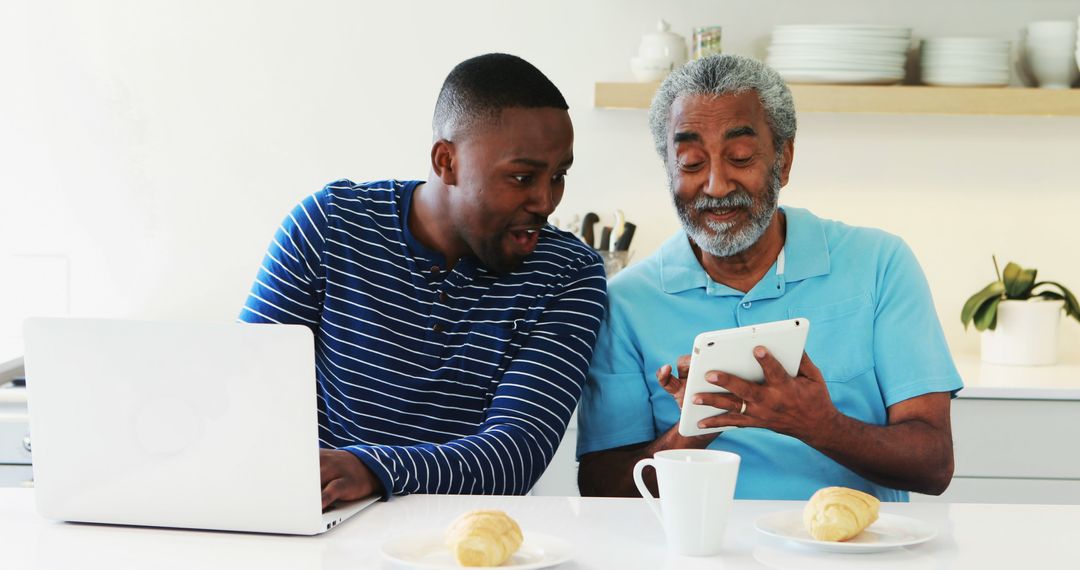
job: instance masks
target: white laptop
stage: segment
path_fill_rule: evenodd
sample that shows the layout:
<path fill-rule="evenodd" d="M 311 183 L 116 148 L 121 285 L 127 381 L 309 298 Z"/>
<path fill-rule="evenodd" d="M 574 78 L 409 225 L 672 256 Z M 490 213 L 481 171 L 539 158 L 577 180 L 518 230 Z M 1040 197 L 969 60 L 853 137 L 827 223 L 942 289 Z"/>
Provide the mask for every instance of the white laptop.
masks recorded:
<path fill-rule="evenodd" d="M 27 319 L 24 332 L 25 356 L 36 502 L 40 515 L 57 520 L 133 525 L 310 535 L 324 532 L 374 502 L 374 498 L 350 503 L 322 513 L 313 336 L 307 327 L 288 325 L 158 323 L 91 319 Z"/>

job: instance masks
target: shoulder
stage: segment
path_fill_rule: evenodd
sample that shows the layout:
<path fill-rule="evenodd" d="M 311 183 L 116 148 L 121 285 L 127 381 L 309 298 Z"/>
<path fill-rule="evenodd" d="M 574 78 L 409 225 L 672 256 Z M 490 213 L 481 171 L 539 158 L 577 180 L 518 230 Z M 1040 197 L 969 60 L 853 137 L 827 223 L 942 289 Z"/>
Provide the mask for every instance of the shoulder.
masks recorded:
<path fill-rule="evenodd" d="M 853 225 L 837 220 L 819 217 L 807 210 L 798 208 L 784 208 L 788 215 L 799 217 L 801 223 L 809 222 L 819 227 L 827 245 L 830 258 L 833 263 L 849 261 L 865 264 L 874 260 L 885 264 L 898 253 L 910 252 L 908 246 L 900 236 L 875 227 Z"/>
<path fill-rule="evenodd" d="M 792 209 L 796 215 L 812 216 L 820 225 L 828 247 L 829 264 L 833 273 L 845 275 L 858 275 L 876 281 L 878 288 L 889 282 L 916 280 L 922 279 L 922 271 L 915 254 L 902 237 L 879 228 L 852 225 L 839 221 L 816 217 L 805 210 Z"/>
<path fill-rule="evenodd" d="M 325 197 L 325 201 L 332 202 L 336 200 L 353 201 L 360 201 L 370 204 L 392 204 L 397 202 L 405 186 L 416 183 L 396 180 L 388 180 L 370 181 L 357 183 L 347 179 L 339 179 L 325 185 L 319 194 Z"/>

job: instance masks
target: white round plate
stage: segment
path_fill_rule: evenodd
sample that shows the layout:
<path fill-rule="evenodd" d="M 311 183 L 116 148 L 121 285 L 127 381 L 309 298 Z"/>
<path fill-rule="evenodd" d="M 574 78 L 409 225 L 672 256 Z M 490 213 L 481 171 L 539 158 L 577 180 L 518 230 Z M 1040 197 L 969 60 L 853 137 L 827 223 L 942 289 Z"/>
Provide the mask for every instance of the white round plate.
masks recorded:
<path fill-rule="evenodd" d="M 865 71 L 825 70 L 793 69 L 776 68 L 777 72 L 787 81 L 794 83 L 854 84 L 867 84 L 884 85 L 898 83 L 905 75 L 903 71 L 889 72 Z"/>
<path fill-rule="evenodd" d="M 454 568 L 461 568 L 448 548 L 444 544 L 445 532 L 437 529 L 410 533 L 396 537 L 382 544 L 381 553 L 387 559 L 411 568 L 436 570 Z M 524 532 L 522 545 L 510 559 L 498 568 L 521 570 L 541 569 L 560 564 L 573 558 L 573 546 L 567 541 L 557 537 L 531 532 Z"/>
<path fill-rule="evenodd" d="M 934 528 L 922 521 L 908 517 L 881 512 L 877 521 L 853 539 L 843 542 L 820 541 L 812 538 L 806 530 L 803 523 L 803 512 L 799 510 L 773 513 L 758 518 L 755 524 L 756 529 L 764 534 L 798 543 L 817 550 L 842 553 L 870 553 L 919 544 L 932 539 L 936 534 Z"/>

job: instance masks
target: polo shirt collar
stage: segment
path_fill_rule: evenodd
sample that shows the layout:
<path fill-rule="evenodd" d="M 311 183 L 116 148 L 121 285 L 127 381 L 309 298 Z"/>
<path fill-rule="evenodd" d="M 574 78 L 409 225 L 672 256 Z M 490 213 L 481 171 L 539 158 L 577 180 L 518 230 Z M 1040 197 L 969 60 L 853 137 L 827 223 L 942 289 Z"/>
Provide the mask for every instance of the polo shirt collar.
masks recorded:
<path fill-rule="evenodd" d="M 829 273 L 830 265 L 828 245 L 821 220 L 807 210 L 781 206 L 787 218 L 787 234 L 785 242 L 785 261 L 784 282 L 789 283 Z M 665 293 L 674 294 L 697 288 L 710 288 L 711 279 L 696 258 L 684 231 L 680 231 L 660 248 L 660 284 Z M 719 284 L 712 283 L 714 288 Z"/>

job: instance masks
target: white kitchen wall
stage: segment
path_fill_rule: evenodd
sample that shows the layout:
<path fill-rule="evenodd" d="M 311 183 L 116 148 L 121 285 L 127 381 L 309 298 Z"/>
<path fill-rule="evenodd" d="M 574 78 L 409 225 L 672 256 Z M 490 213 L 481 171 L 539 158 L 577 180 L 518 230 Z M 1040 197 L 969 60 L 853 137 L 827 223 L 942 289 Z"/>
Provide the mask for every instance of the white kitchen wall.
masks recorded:
<path fill-rule="evenodd" d="M 594 81 L 630 79 L 627 60 L 659 16 L 686 37 L 694 25 L 722 25 L 725 51 L 761 56 L 775 23 L 894 23 L 914 26 L 916 35 L 984 35 L 1015 39 L 1026 21 L 1080 15 L 1080 2 L 1028 0 L 831 0 L 645 1 L 641 0 L 394 2 L 117 1 L 43 2 L 4 0 L 0 8 L 0 281 L 48 278 L 15 273 L 10 259 L 34 256 L 67 257 L 70 283 L 51 287 L 66 292 L 71 314 L 148 318 L 227 320 L 235 316 L 272 232 L 291 204 L 332 179 L 426 178 L 431 109 L 440 83 L 454 63 L 480 53 L 499 50 L 521 55 L 543 69 L 567 95 L 576 128 L 576 158 L 559 217 L 621 207 L 639 227 L 634 249 L 637 260 L 649 254 L 676 229 L 659 160 L 653 153 L 644 112 L 593 109 Z M 962 332 L 957 315 L 964 299 L 994 277 L 989 254 L 1040 268 L 1041 274 L 1080 289 L 1077 217 L 1080 212 L 1080 118 L 946 116 L 802 115 L 792 178 L 781 200 L 850 223 L 883 227 L 906 238 L 927 271 L 950 343 L 957 352 L 977 352 L 977 335 Z M 1080 323 L 1063 326 L 1065 357 L 1080 360 Z"/>

